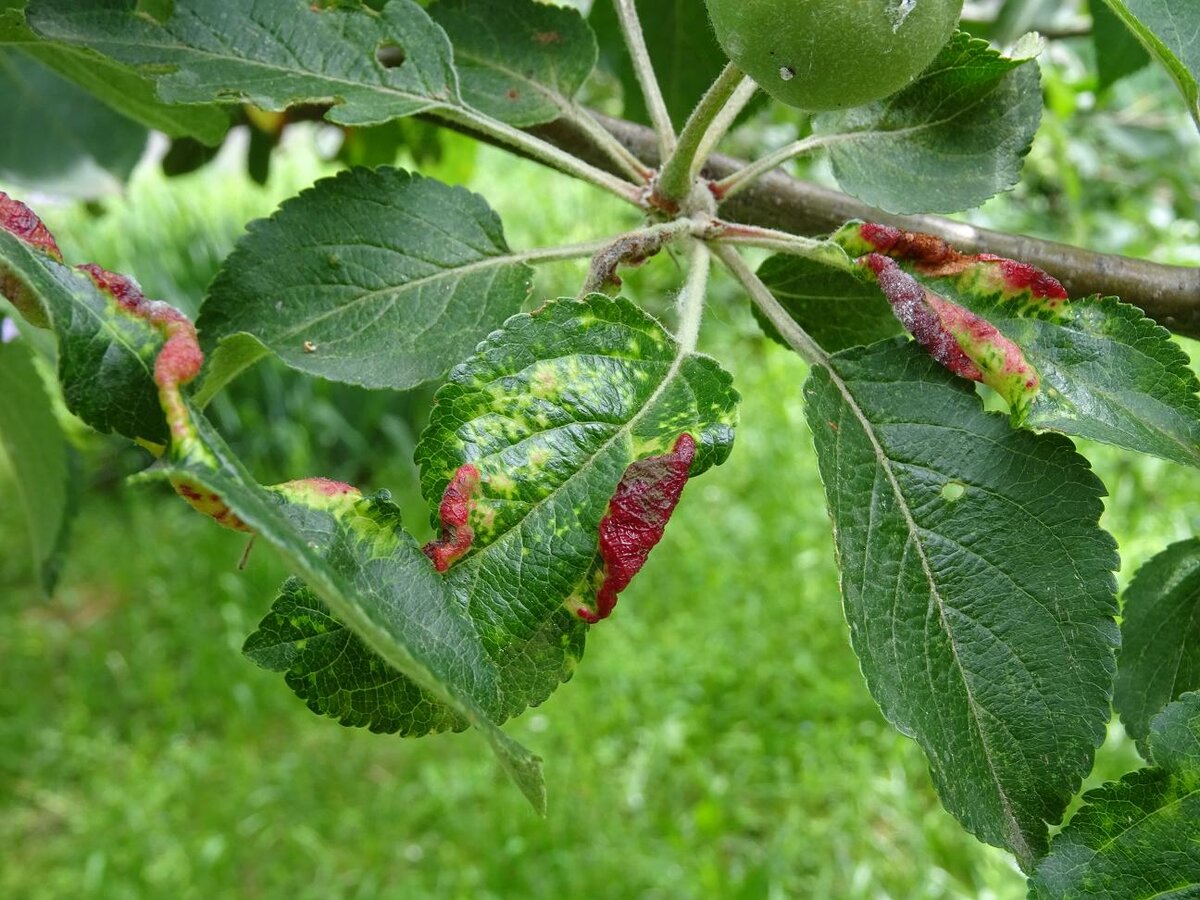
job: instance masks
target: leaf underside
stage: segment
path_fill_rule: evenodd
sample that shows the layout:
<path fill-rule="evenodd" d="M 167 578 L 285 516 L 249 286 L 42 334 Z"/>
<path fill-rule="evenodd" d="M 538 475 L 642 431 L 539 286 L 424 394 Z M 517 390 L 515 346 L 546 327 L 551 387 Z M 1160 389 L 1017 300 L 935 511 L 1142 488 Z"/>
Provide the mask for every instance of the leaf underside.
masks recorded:
<path fill-rule="evenodd" d="M 462 97 L 466 103 L 494 118 L 520 128 L 556 120 L 571 108 L 572 100 L 592 72 L 597 56 L 596 40 L 578 11 L 525 0 L 491 0 L 487 4 L 471 0 L 440 0 L 430 8 L 430 15 L 446 32 L 452 44 Z"/>

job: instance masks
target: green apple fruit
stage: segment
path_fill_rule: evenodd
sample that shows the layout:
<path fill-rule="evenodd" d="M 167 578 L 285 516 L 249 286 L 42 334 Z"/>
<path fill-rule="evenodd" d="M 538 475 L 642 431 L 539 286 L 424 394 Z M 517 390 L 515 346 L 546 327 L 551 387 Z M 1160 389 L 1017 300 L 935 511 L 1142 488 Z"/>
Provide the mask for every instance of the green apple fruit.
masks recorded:
<path fill-rule="evenodd" d="M 838 109 L 861 105 L 899 91 L 925 69 L 952 35 L 962 9 L 963 0 L 705 0 L 718 41 L 732 62 L 757 82 L 770 95 L 791 106 L 810 111 Z"/>

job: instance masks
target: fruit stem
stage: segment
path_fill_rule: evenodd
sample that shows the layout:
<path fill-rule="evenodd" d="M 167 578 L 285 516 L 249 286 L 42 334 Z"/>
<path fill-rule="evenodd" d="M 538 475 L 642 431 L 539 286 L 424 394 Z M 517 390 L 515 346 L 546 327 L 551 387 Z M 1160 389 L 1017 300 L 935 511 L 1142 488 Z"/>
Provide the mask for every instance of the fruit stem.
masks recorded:
<path fill-rule="evenodd" d="M 706 130 L 701 140 L 693 161 L 691 175 L 694 179 L 720 141 L 733 126 L 737 118 L 753 98 L 758 89 L 757 83 L 748 76 L 743 76 L 736 89 Z"/>
<path fill-rule="evenodd" d="M 641 88 L 650 119 L 658 138 L 661 159 L 666 159 L 673 153 L 676 143 L 674 128 L 653 67 L 645 41 L 634 0 L 613 0 L 626 45 L 629 50 L 635 74 Z"/>
<path fill-rule="evenodd" d="M 852 135 L 842 134 L 814 135 L 798 140 L 762 157 L 714 184 L 713 192 L 719 201 L 726 200 L 778 166 L 797 156 L 849 139 Z"/>
<path fill-rule="evenodd" d="M 659 176 L 655 190 L 656 205 L 665 208 L 676 206 L 690 194 L 695 176 L 706 159 L 699 156 L 710 127 L 719 119 L 723 110 L 742 85 L 745 75 L 730 62 L 723 70 L 702 98 L 687 120 L 674 152 L 666 159 Z"/>

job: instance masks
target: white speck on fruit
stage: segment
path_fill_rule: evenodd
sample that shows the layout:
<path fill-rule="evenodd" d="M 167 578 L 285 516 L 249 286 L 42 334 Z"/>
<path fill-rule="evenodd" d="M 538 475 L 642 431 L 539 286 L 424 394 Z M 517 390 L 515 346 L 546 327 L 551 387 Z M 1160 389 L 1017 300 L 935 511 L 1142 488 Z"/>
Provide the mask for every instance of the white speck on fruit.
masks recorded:
<path fill-rule="evenodd" d="M 893 28 L 893 34 L 897 32 L 917 5 L 917 0 L 895 0 L 888 13 L 891 19 Z"/>
<path fill-rule="evenodd" d="M 795 76 L 795 70 L 789 66 L 782 66 L 779 71 L 779 75 L 780 79 L 786 82 L 792 80 Z"/>

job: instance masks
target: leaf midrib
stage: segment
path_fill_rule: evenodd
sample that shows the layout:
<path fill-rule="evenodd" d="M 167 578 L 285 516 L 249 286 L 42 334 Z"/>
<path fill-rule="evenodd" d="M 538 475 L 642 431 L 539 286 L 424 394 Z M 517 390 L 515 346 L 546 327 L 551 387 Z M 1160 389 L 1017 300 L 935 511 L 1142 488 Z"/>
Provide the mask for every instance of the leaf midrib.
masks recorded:
<path fill-rule="evenodd" d="M 947 639 L 966 694 L 971 714 L 992 780 L 1005 815 L 1012 827 L 1009 835 L 1014 838 L 1014 851 L 1023 862 L 1035 856 L 1025 840 L 1024 830 L 1017 818 L 996 770 L 991 749 L 985 734 L 979 705 L 966 675 L 954 635 L 947 623 L 943 600 L 932 567 L 920 538 L 920 529 L 891 465 L 891 461 L 874 430 L 874 426 L 858 404 L 847 384 L 831 366 L 822 366 L 858 421 L 872 448 L 877 464 L 886 476 L 908 531 L 906 546 L 913 545 L 930 590 L 931 598 L 936 604 L 940 626 Z"/>
<path fill-rule="evenodd" d="M 275 333 L 271 340 L 285 340 L 293 337 L 328 319 L 344 314 L 382 296 L 395 295 L 379 314 L 380 318 L 388 312 L 400 297 L 409 292 L 444 279 L 449 280 L 459 279 L 473 273 L 508 264 L 523 265 L 529 253 L 510 253 L 504 255 L 488 256 L 464 266 L 442 269 L 435 273 L 396 285 L 391 285 L 364 293 L 349 301 L 299 323 L 287 330 Z M 324 287 L 324 285 L 313 285 L 307 287 Z"/>

